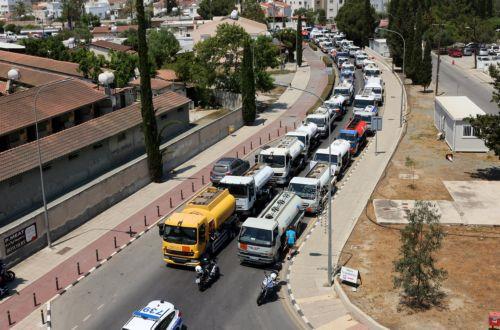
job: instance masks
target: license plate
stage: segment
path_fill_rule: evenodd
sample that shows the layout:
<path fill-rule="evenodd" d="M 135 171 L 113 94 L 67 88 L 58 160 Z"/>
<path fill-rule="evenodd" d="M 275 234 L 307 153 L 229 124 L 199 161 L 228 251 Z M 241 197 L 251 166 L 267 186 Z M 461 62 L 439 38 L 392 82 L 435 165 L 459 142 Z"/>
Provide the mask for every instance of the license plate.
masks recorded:
<path fill-rule="evenodd" d="M 248 257 L 252 260 L 258 260 L 258 257 L 250 256 Z"/>
<path fill-rule="evenodd" d="M 200 282 L 200 279 L 196 279 L 195 282 L 197 284 L 201 283 Z"/>

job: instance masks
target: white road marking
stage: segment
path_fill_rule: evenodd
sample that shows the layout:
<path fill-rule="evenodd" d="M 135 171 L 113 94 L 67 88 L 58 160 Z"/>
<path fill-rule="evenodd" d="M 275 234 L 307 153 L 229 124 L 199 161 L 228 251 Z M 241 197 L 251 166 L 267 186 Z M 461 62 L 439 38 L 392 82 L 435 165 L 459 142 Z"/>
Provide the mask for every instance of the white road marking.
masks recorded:
<path fill-rule="evenodd" d="M 73 327 L 72 326 L 71 330 L 74 330 L 78 328 L 78 325 L 77 325 Z"/>
<path fill-rule="evenodd" d="M 91 316 L 91 314 L 89 314 L 81 321 L 86 322 Z"/>
<path fill-rule="evenodd" d="M 102 308 L 103 306 L 104 308 L 104 304 L 102 304 L 98 306 L 97 309 L 98 310 Z"/>

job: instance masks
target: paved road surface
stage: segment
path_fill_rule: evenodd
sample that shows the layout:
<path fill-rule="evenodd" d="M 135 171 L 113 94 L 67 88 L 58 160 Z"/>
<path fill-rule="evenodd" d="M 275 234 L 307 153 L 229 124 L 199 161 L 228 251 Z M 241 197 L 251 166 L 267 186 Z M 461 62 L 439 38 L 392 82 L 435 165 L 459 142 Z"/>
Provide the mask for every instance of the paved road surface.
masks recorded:
<path fill-rule="evenodd" d="M 498 109 L 495 103 L 490 102 L 493 89 L 491 85 L 477 80 L 476 78 L 470 77 L 461 69 L 442 60 L 440 66 L 439 89 L 439 94 L 444 93 L 449 96 L 463 95 L 468 97 L 487 113 L 498 114 Z M 437 65 L 437 58 L 433 55 L 433 77 L 435 80 Z"/>
<path fill-rule="evenodd" d="M 53 329 L 117 329 L 125 323 L 134 310 L 154 299 L 166 299 L 174 303 L 183 313 L 187 329 L 294 329 L 298 327 L 293 318 L 282 304 L 282 299 L 257 307 L 255 301 L 265 269 L 242 266 L 236 256 L 236 241 L 232 241 L 219 255 L 219 262 L 222 273 L 221 279 L 203 293 L 199 292 L 194 282 L 195 274 L 190 270 L 167 267 L 163 263 L 157 231 L 150 231 L 133 245 L 114 257 L 110 263 L 105 264 L 91 275 L 52 303 Z M 350 116 L 351 111 L 336 125 L 333 135 L 343 126 Z M 329 140 L 324 140 L 320 147 L 327 147 Z M 363 77 L 358 73 L 358 82 Z M 313 218 L 306 218 L 307 223 Z M 249 155 L 249 159 L 253 159 L 253 155 Z M 357 89 L 361 88 L 357 82 Z"/>

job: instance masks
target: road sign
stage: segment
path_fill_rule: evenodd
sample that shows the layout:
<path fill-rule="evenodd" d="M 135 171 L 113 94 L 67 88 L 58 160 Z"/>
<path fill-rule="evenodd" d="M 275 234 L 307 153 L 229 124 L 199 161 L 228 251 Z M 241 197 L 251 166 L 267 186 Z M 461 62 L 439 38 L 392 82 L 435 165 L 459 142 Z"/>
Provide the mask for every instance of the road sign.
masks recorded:
<path fill-rule="evenodd" d="M 344 267 L 341 268 L 340 279 L 343 281 L 351 283 L 357 285 L 357 281 L 359 277 L 359 271 L 357 270 L 342 266 Z"/>
<path fill-rule="evenodd" d="M 371 126 L 374 131 L 381 131 L 382 129 L 382 117 L 378 116 L 373 116 L 372 119 Z"/>

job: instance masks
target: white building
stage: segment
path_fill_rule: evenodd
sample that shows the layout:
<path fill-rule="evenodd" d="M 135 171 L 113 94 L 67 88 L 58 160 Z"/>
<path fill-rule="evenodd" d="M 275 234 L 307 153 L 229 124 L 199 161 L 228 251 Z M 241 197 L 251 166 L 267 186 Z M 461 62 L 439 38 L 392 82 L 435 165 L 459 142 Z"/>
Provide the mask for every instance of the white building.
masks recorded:
<path fill-rule="evenodd" d="M 488 148 L 485 146 L 484 141 L 476 137 L 474 130 L 471 126 L 465 119 L 471 116 L 483 115 L 486 113 L 474 103 L 467 96 L 437 96 L 435 100 L 434 122 L 435 126 L 444 137 L 445 141 L 453 152 L 487 152 Z"/>
<path fill-rule="evenodd" d="M 379 54 L 384 57 L 390 57 L 390 51 L 386 39 L 370 39 L 369 44 L 370 42 L 369 47 Z"/>
<path fill-rule="evenodd" d="M 370 0 L 370 1 L 376 12 L 379 12 L 384 13 L 387 11 L 387 7 L 389 0 Z"/>
<path fill-rule="evenodd" d="M 303 8 L 308 9 L 310 8 L 314 10 L 321 8 L 325 10 L 327 19 L 334 19 L 336 16 L 340 8 L 344 5 L 347 0 L 284 0 L 285 3 L 289 4 L 292 8 L 292 14 L 296 9 Z M 386 12 L 388 0 L 369 0 L 377 12 Z"/>
<path fill-rule="evenodd" d="M 91 14 L 99 16 L 99 18 L 103 19 L 107 16 L 111 14 L 111 7 L 108 0 L 97 0 L 95 1 L 89 1 L 85 3 L 85 11 L 87 14 Z"/>
<path fill-rule="evenodd" d="M 14 9 L 16 4 L 19 0 L 0 0 L 0 15 L 8 14 L 9 13 L 13 12 Z M 24 0 L 24 4 L 25 3 L 27 7 L 31 7 L 31 1 L 29 0 Z"/>
<path fill-rule="evenodd" d="M 62 16 L 62 3 L 58 1 L 51 2 L 41 2 L 34 6 L 33 13 L 36 19 L 41 21 L 54 20 Z"/>

